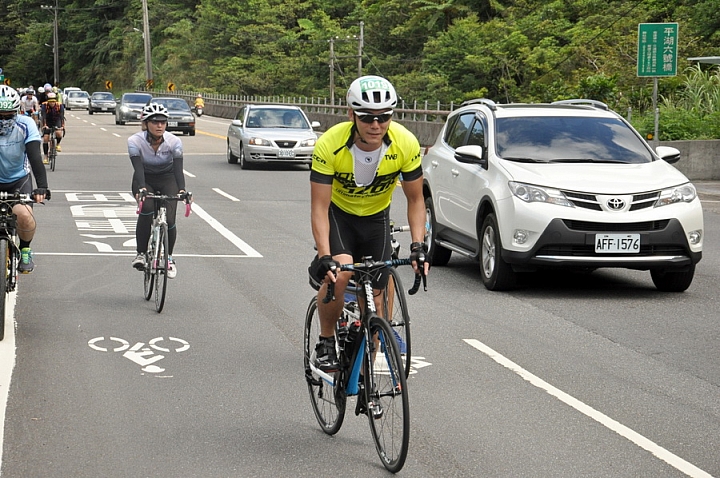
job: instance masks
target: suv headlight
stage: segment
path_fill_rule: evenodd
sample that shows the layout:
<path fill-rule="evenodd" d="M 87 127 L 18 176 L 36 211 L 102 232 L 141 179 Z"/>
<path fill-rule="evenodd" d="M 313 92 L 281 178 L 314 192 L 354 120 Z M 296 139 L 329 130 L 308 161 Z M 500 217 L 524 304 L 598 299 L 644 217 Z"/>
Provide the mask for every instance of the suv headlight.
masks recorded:
<path fill-rule="evenodd" d="M 655 204 L 656 207 L 682 202 L 692 202 L 697 196 L 697 192 L 694 186 L 690 182 L 682 185 L 662 190 L 659 198 Z"/>
<path fill-rule="evenodd" d="M 535 202 L 547 203 L 552 204 L 569 207 L 575 206 L 566 198 L 562 192 L 556 189 L 537 186 L 518 182 L 510 181 L 508 184 L 511 192 L 514 196 L 523 201 L 528 203 Z"/>

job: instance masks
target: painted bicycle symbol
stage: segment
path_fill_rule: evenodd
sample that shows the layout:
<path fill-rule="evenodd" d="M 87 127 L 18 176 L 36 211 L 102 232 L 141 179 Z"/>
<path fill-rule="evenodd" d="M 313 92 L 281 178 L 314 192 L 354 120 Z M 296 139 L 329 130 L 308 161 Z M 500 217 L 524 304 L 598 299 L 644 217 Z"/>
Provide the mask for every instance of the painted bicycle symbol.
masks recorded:
<path fill-rule="evenodd" d="M 144 342 L 138 342 L 131 347 L 129 342 L 125 339 L 114 337 L 97 337 L 88 341 L 89 347 L 97 351 L 104 352 L 124 352 L 123 356 L 141 366 L 142 372 L 157 374 L 166 370 L 155 364 L 166 356 L 157 352 L 168 353 L 172 352 L 179 353 L 188 350 L 190 346 L 188 342 L 182 339 L 173 337 L 156 337 L 147 342 L 147 347 Z M 164 342 L 172 342 L 167 344 Z"/>

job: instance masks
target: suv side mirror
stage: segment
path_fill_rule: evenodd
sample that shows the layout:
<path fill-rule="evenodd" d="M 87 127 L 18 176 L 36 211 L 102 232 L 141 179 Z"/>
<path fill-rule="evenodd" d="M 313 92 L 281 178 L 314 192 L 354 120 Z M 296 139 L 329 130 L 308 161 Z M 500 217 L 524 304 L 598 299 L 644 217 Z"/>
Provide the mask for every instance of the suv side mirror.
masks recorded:
<path fill-rule="evenodd" d="M 311 128 L 316 129 L 314 128 L 319 128 L 321 127 L 321 123 L 318 121 L 312 121 L 311 126 Z"/>
<path fill-rule="evenodd" d="M 676 148 L 664 146 L 657 146 L 656 151 L 657 155 L 663 160 L 670 164 L 676 163 L 680 158 L 680 151 Z"/>
<path fill-rule="evenodd" d="M 484 152 L 483 147 L 476 145 L 467 145 L 465 146 L 461 146 L 456 149 L 454 157 L 458 162 L 470 164 L 478 164 L 487 169 L 487 159 L 484 158 Z"/>
<path fill-rule="evenodd" d="M 242 120 L 237 119 L 233 119 L 231 123 L 233 126 L 242 127 Z"/>

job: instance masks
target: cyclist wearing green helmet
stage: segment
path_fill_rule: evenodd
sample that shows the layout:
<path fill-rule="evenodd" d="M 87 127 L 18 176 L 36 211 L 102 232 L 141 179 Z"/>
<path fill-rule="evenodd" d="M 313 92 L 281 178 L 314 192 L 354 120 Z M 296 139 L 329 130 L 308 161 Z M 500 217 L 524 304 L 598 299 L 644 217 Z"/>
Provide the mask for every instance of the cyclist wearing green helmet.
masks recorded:
<path fill-rule="evenodd" d="M 20 107 L 20 96 L 13 88 L 0 84 L 0 191 L 12 193 L 32 194 L 36 203 L 42 203 L 44 199 L 50 197 L 45 167 L 43 166 L 40 145 L 41 139 L 36 125 L 30 117 L 18 114 Z M 36 224 L 31 206 L 15 205 L 12 212 L 17 216 L 18 235 L 20 239 L 21 259 L 18 269 L 21 273 L 30 273 L 35 269 L 30 245 L 36 230 Z M 33 189 L 31 170 L 38 187 Z"/>

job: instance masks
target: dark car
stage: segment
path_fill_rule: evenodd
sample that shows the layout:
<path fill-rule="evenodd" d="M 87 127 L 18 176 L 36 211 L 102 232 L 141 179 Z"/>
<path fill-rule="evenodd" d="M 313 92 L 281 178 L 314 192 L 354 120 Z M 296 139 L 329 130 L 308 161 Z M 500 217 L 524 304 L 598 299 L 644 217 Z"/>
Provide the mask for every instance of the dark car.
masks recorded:
<path fill-rule="evenodd" d="M 109 92 L 93 92 L 90 98 L 88 109 L 89 114 L 105 112 L 110 113 L 114 113 L 117 106 L 117 102 L 113 94 Z"/>
<path fill-rule="evenodd" d="M 157 97 L 148 102 L 156 103 L 164 105 L 167 109 L 170 117 L 169 117 L 166 131 L 179 132 L 193 136 L 195 135 L 195 117 L 192 112 L 189 105 L 182 98 L 168 97 Z"/>
<path fill-rule="evenodd" d="M 147 93 L 126 93 L 122 95 L 120 102 L 117 105 L 115 111 L 115 123 L 121 125 L 131 121 L 140 121 L 140 117 L 143 107 L 152 99 L 152 95 Z"/>

